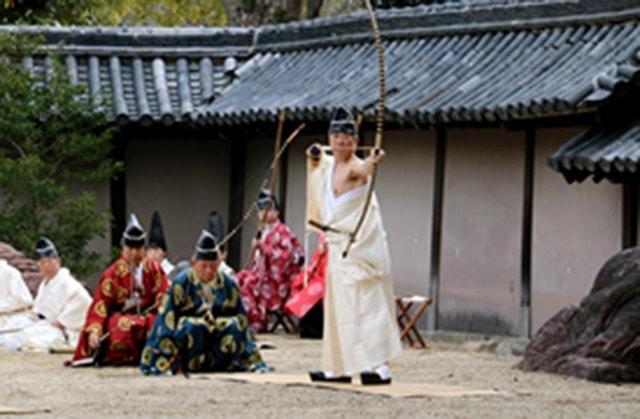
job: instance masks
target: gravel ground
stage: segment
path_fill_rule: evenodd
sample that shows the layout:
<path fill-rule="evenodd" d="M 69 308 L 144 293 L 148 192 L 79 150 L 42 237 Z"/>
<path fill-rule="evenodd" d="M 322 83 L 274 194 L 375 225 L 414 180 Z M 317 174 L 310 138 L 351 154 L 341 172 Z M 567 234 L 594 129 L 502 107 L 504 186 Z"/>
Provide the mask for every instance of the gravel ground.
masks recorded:
<path fill-rule="evenodd" d="M 476 389 L 499 389 L 504 396 L 473 396 L 446 398 L 401 398 L 304 387 L 287 387 L 279 385 L 258 385 L 217 380 L 208 375 L 193 375 L 188 379 L 182 376 L 170 377 L 143 377 L 136 368 L 69 369 L 61 366 L 67 355 L 54 355 L 0 352 L 0 405 L 51 410 L 34 416 L 51 417 L 212 417 L 306 417 L 350 417 L 527 418 L 574 418 L 601 417 L 611 419 L 640 417 L 640 385 L 608 385 L 541 373 L 524 373 L 511 367 L 518 361 L 518 357 L 468 351 L 459 345 L 433 343 L 429 350 L 406 349 L 392 365 L 395 381 L 455 385 Z M 275 349 L 263 350 L 263 357 L 280 373 L 303 373 L 317 366 L 320 356 L 320 342 L 278 335 L 261 335 L 261 341 L 273 344 Z"/>

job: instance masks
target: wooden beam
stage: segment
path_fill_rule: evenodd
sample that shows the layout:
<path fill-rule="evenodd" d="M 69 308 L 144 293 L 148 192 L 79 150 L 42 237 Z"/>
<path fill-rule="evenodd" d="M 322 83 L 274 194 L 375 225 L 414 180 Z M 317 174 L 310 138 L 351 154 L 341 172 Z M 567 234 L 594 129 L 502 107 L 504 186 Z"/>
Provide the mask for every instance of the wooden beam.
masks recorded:
<path fill-rule="evenodd" d="M 436 148 L 433 195 L 432 225 L 431 236 L 431 250 L 429 284 L 430 284 L 429 291 L 430 296 L 433 301 L 433 309 L 429 312 L 428 321 L 428 326 L 430 330 L 436 330 L 438 326 L 439 296 L 440 286 L 441 249 L 442 235 L 442 219 L 444 192 L 445 169 L 447 134 L 445 128 L 439 127 L 436 131 Z"/>
<path fill-rule="evenodd" d="M 623 200 L 622 249 L 638 246 L 638 200 L 639 196 L 638 185 L 634 182 L 625 182 L 623 185 Z"/>
<path fill-rule="evenodd" d="M 520 335 L 528 338 L 531 334 L 531 274 L 532 252 L 532 233 L 533 211 L 533 188 L 534 172 L 535 150 L 535 128 L 528 128 L 525 132 L 525 152 L 522 223 L 521 248 L 520 302 L 521 312 L 521 326 Z"/>
<path fill-rule="evenodd" d="M 278 190 L 278 194 L 280 207 L 279 212 L 282 222 L 286 222 L 287 196 L 288 168 L 289 156 L 289 149 L 285 149 L 285 150 L 279 162 L 279 171 Z"/>
<path fill-rule="evenodd" d="M 125 168 L 120 172 L 111 177 L 110 182 L 110 208 L 112 216 L 111 227 L 111 247 L 121 247 L 121 236 L 126 224 L 126 213 L 127 209 L 126 196 L 126 142 L 125 138 L 129 137 L 120 130 L 113 138 L 113 146 L 111 152 L 111 158 L 115 161 L 123 162 Z"/>
<path fill-rule="evenodd" d="M 231 147 L 230 155 L 231 162 L 230 169 L 230 181 L 229 218 L 228 225 L 230 229 L 239 224 L 245 211 L 244 206 L 245 170 L 246 160 L 246 138 L 243 134 L 242 136 L 236 136 L 231 142 Z M 231 266 L 240 267 L 242 263 L 241 257 L 242 235 L 242 227 L 237 234 L 228 242 L 228 262 Z"/>

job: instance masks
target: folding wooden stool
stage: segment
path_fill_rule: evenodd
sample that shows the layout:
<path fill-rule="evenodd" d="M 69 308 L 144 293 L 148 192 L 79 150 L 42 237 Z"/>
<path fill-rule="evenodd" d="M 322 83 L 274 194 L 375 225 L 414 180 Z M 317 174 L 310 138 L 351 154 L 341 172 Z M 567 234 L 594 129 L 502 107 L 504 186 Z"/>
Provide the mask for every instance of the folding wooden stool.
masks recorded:
<path fill-rule="evenodd" d="M 275 319 L 271 325 L 268 330 L 269 333 L 274 333 L 280 325 L 282 326 L 286 333 L 290 333 L 294 334 L 298 333 L 298 329 L 296 323 L 293 319 L 290 314 L 282 310 L 276 310 L 274 311 L 268 311 L 268 316 Z"/>
<path fill-rule="evenodd" d="M 419 320 L 432 302 L 431 298 L 424 296 L 415 295 L 411 297 L 396 297 L 395 299 L 398 309 L 397 320 L 401 330 L 401 340 L 408 342 L 409 346 L 413 347 L 415 343 L 419 345 L 426 350 L 427 346 L 417 329 L 416 325 Z M 415 310 L 411 310 L 415 306 Z"/>

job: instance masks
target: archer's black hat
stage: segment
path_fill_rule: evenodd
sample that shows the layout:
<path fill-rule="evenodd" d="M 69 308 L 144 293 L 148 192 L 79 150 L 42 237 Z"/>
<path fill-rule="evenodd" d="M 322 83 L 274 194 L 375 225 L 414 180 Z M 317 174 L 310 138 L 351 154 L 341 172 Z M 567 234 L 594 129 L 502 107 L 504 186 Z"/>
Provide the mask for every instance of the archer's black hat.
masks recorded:
<path fill-rule="evenodd" d="M 53 242 L 45 237 L 41 237 L 37 240 L 36 247 L 36 251 L 39 258 L 51 257 L 52 258 L 59 258 L 58 252 Z"/>
<path fill-rule="evenodd" d="M 163 231 L 163 228 L 159 212 L 155 210 L 152 216 L 149 235 L 148 246 L 152 248 L 161 248 L 165 252 L 167 252 L 167 246 Z"/>
<path fill-rule="evenodd" d="M 354 137 L 358 136 L 357 124 L 354 118 L 352 113 L 347 109 L 342 107 L 338 107 L 333 113 L 328 132 L 329 134 L 336 133 L 345 133 Z"/>
<path fill-rule="evenodd" d="M 140 224 L 135 214 L 130 214 L 129 220 L 125 229 L 123 233 L 122 240 L 122 244 L 125 246 L 135 248 L 143 247 L 145 243 L 146 235 L 145 231 Z"/>

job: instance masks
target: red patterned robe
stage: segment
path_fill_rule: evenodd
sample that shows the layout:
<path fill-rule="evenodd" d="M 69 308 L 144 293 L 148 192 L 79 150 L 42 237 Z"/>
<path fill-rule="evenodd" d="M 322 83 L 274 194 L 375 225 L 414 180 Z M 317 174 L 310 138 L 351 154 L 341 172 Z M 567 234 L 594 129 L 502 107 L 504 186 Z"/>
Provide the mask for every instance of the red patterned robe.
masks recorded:
<path fill-rule="evenodd" d="M 255 332 L 265 331 L 268 326 L 268 312 L 282 309 L 288 297 L 294 276 L 300 271 L 299 263 L 303 260 L 304 250 L 293 232 L 283 223 L 277 220 L 262 237 L 260 250 L 256 252 L 249 268 L 238 273 L 237 279 L 240 286 L 249 321 Z"/>
<path fill-rule="evenodd" d="M 151 260 L 143 260 L 142 265 L 142 278 L 141 285 L 137 285 L 133 273 L 124 259 L 119 258 L 102 275 L 97 286 L 94 298 L 87 315 L 73 359 L 78 360 L 92 356 L 93 352 L 88 345 L 89 332 L 96 331 L 100 336 L 110 333 L 101 346 L 100 364 L 124 364 L 137 365 L 149 331 L 153 325 L 157 309 L 165 292 L 169 286 L 169 280 L 158 263 Z M 132 296 L 134 291 L 138 291 L 140 304 L 139 313 L 136 308 L 123 313 L 125 302 Z"/>

